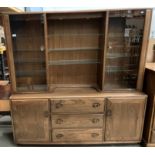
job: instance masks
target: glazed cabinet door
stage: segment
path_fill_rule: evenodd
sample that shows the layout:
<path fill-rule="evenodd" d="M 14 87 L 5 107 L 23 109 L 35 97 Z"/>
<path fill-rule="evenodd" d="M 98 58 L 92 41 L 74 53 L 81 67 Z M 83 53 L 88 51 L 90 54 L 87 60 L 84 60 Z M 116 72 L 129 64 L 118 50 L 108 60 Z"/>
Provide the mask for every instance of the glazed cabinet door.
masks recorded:
<path fill-rule="evenodd" d="M 135 97 L 131 97 L 129 98 L 126 97 L 122 98 L 109 98 L 107 99 L 106 112 L 106 123 L 105 140 L 108 141 L 117 141 L 121 142 L 126 141 L 140 141 L 142 133 L 143 125 L 145 111 L 146 97 L 141 97 L 139 98 Z"/>
<path fill-rule="evenodd" d="M 12 121 L 14 129 L 14 137 L 16 142 L 31 142 L 35 141 L 40 142 L 48 142 L 49 140 L 49 104 L 47 99 L 32 99 L 30 100 L 12 100 L 11 103 L 11 107 L 12 117 L 13 121 Z"/>

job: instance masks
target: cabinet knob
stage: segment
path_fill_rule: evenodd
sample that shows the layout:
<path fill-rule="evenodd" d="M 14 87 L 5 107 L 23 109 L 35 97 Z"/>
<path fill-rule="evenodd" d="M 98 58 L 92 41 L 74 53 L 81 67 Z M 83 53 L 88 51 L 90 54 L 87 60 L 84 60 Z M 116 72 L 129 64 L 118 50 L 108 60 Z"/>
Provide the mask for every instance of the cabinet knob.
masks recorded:
<path fill-rule="evenodd" d="M 93 118 L 92 120 L 92 124 L 93 123 L 95 124 L 99 122 L 99 119 L 97 118 Z"/>
<path fill-rule="evenodd" d="M 98 137 L 100 135 L 97 133 L 93 133 L 90 135 L 94 138 Z"/>
<path fill-rule="evenodd" d="M 62 134 L 57 134 L 56 137 L 58 139 L 62 138 L 64 135 Z"/>
<path fill-rule="evenodd" d="M 112 111 L 109 109 L 107 109 L 106 114 L 106 116 L 112 116 Z"/>
<path fill-rule="evenodd" d="M 93 103 L 92 107 L 95 108 L 99 107 L 100 105 L 100 103 Z"/>
<path fill-rule="evenodd" d="M 57 119 L 56 122 L 56 124 L 62 124 L 63 122 L 63 120 L 61 119 Z"/>
<path fill-rule="evenodd" d="M 61 103 L 56 103 L 56 108 L 58 109 L 62 107 L 64 105 Z"/>
<path fill-rule="evenodd" d="M 44 113 L 44 117 L 49 117 L 50 116 L 50 112 L 49 111 L 45 111 Z"/>

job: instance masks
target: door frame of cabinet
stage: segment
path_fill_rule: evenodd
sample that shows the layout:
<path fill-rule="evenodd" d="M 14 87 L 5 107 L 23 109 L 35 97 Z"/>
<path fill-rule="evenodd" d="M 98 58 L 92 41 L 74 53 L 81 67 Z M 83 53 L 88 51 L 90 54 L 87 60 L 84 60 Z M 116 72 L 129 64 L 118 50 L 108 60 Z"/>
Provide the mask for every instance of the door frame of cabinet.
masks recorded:
<path fill-rule="evenodd" d="M 50 125 L 51 127 L 50 114 L 49 116 L 50 112 L 50 104 L 48 100 L 49 99 L 22 99 L 18 100 L 11 100 L 10 104 L 11 110 L 11 114 L 12 120 L 11 118 L 13 129 L 13 134 L 14 132 L 13 136 L 14 140 L 16 143 L 20 142 L 25 141 L 24 139 L 18 140 L 18 138 L 16 138 L 16 134 L 15 130 L 16 130 L 14 119 L 13 105 L 11 104 L 16 104 L 12 102 L 17 102 L 19 104 L 28 104 L 29 107 L 32 103 L 32 105 L 35 104 L 33 102 L 41 102 L 41 105 L 42 103 L 44 107 L 46 102 L 46 106 L 47 110 L 45 111 L 43 111 L 43 115 L 42 118 L 47 119 L 46 122 L 47 127 L 48 125 L 47 130 L 48 131 L 46 131 L 44 140 L 34 140 L 36 141 L 32 140 L 32 141 L 41 143 L 44 142 L 42 143 L 46 142 L 50 142 L 51 140 L 51 135 L 50 131 L 51 129 Z M 49 114 L 47 114 L 47 111 L 49 111 Z M 25 140 L 28 142 L 31 140 Z M 36 104 L 38 103 L 35 103 Z"/>
<path fill-rule="evenodd" d="M 105 142 L 108 141 L 108 142 L 113 141 L 119 141 L 117 142 L 122 141 L 126 139 L 120 140 L 122 139 L 118 140 L 114 140 L 116 139 L 110 140 L 107 139 L 106 141 L 106 133 L 108 129 L 107 128 L 107 122 L 108 124 L 107 120 L 110 116 L 111 118 L 112 112 L 113 111 L 109 112 L 111 111 L 108 111 L 107 107 L 108 109 L 108 105 L 109 103 L 107 102 L 111 102 L 111 104 L 120 104 L 118 103 L 114 103 L 116 102 L 112 103 L 110 100 L 110 99 L 118 101 L 121 103 L 121 101 L 122 99 L 128 101 L 126 102 L 131 101 L 135 99 L 137 99 L 135 100 L 142 99 L 140 100 L 144 99 L 143 107 L 144 106 L 142 110 L 144 111 L 142 112 L 141 112 L 143 117 L 142 120 L 141 128 L 139 129 L 140 131 L 140 136 L 139 140 L 142 138 L 143 129 L 144 121 L 145 114 L 146 108 L 147 97 L 146 96 L 144 97 L 134 97 L 136 98 L 132 97 L 110 97 L 106 99 L 106 107 L 105 112 L 106 110 L 105 114 L 106 112 L 105 121 L 105 138 L 104 136 Z M 139 141 L 138 140 L 139 139 L 135 140 L 135 141 Z M 129 103 L 125 103 L 123 104 L 127 104 Z M 127 140 L 125 141 L 129 141 L 131 140 Z M 143 104 L 141 103 L 139 103 L 139 104 Z M 138 104 L 138 100 L 137 102 Z"/>

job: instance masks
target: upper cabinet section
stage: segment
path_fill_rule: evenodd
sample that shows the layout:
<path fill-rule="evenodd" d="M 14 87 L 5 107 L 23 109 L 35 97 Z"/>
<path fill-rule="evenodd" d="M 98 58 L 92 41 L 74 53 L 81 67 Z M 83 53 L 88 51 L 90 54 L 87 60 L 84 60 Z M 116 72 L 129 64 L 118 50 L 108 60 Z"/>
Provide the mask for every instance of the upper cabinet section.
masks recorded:
<path fill-rule="evenodd" d="M 39 14 L 36 15 L 30 14 L 26 15 L 10 15 L 10 21 L 11 33 L 13 48 L 13 53 L 15 69 L 16 81 L 16 87 L 17 91 L 39 91 L 46 90 L 46 79 L 45 56 L 45 52 L 44 39 L 45 41 L 44 34 L 44 28 L 43 15 Z"/>
<path fill-rule="evenodd" d="M 12 85 L 14 92 L 22 92 L 51 91 L 58 87 L 78 87 L 82 88 L 87 87 L 103 91 L 110 90 L 125 90 L 138 89 L 142 86 L 145 61 L 145 57 L 147 45 L 147 40 L 149 36 L 150 19 L 151 13 L 147 14 L 152 10 L 124 10 L 122 11 L 104 11 L 100 12 L 54 13 L 18 14 L 11 14 L 5 17 L 6 36 L 8 45 L 8 52 L 10 64 Z"/>

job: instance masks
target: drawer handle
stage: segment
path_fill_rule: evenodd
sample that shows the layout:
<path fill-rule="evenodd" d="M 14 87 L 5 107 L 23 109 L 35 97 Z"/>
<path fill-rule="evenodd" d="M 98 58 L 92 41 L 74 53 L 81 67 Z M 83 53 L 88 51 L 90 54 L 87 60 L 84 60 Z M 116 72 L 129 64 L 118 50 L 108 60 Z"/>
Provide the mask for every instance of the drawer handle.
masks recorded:
<path fill-rule="evenodd" d="M 90 135 L 94 138 L 98 137 L 100 135 L 97 133 L 93 133 Z"/>
<path fill-rule="evenodd" d="M 57 119 L 56 122 L 56 124 L 62 124 L 63 122 L 63 120 L 61 119 Z"/>
<path fill-rule="evenodd" d="M 92 107 L 95 108 L 99 107 L 100 105 L 100 103 L 93 103 Z"/>
<path fill-rule="evenodd" d="M 99 119 L 97 118 L 93 118 L 92 120 L 92 124 L 93 123 L 95 124 L 99 122 Z"/>
<path fill-rule="evenodd" d="M 56 108 L 58 109 L 62 107 L 64 105 L 61 103 L 56 103 Z"/>
<path fill-rule="evenodd" d="M 50 112 L 49 111 L 45 111 L 44 113 L 44 117 L 49 117 L 50 116 Z"/>
<path fill-rule="evenodd" d="M 62 134 L 57 134 L 56 137 L 58 139 L 62 138 L 64 135 Z"/>

